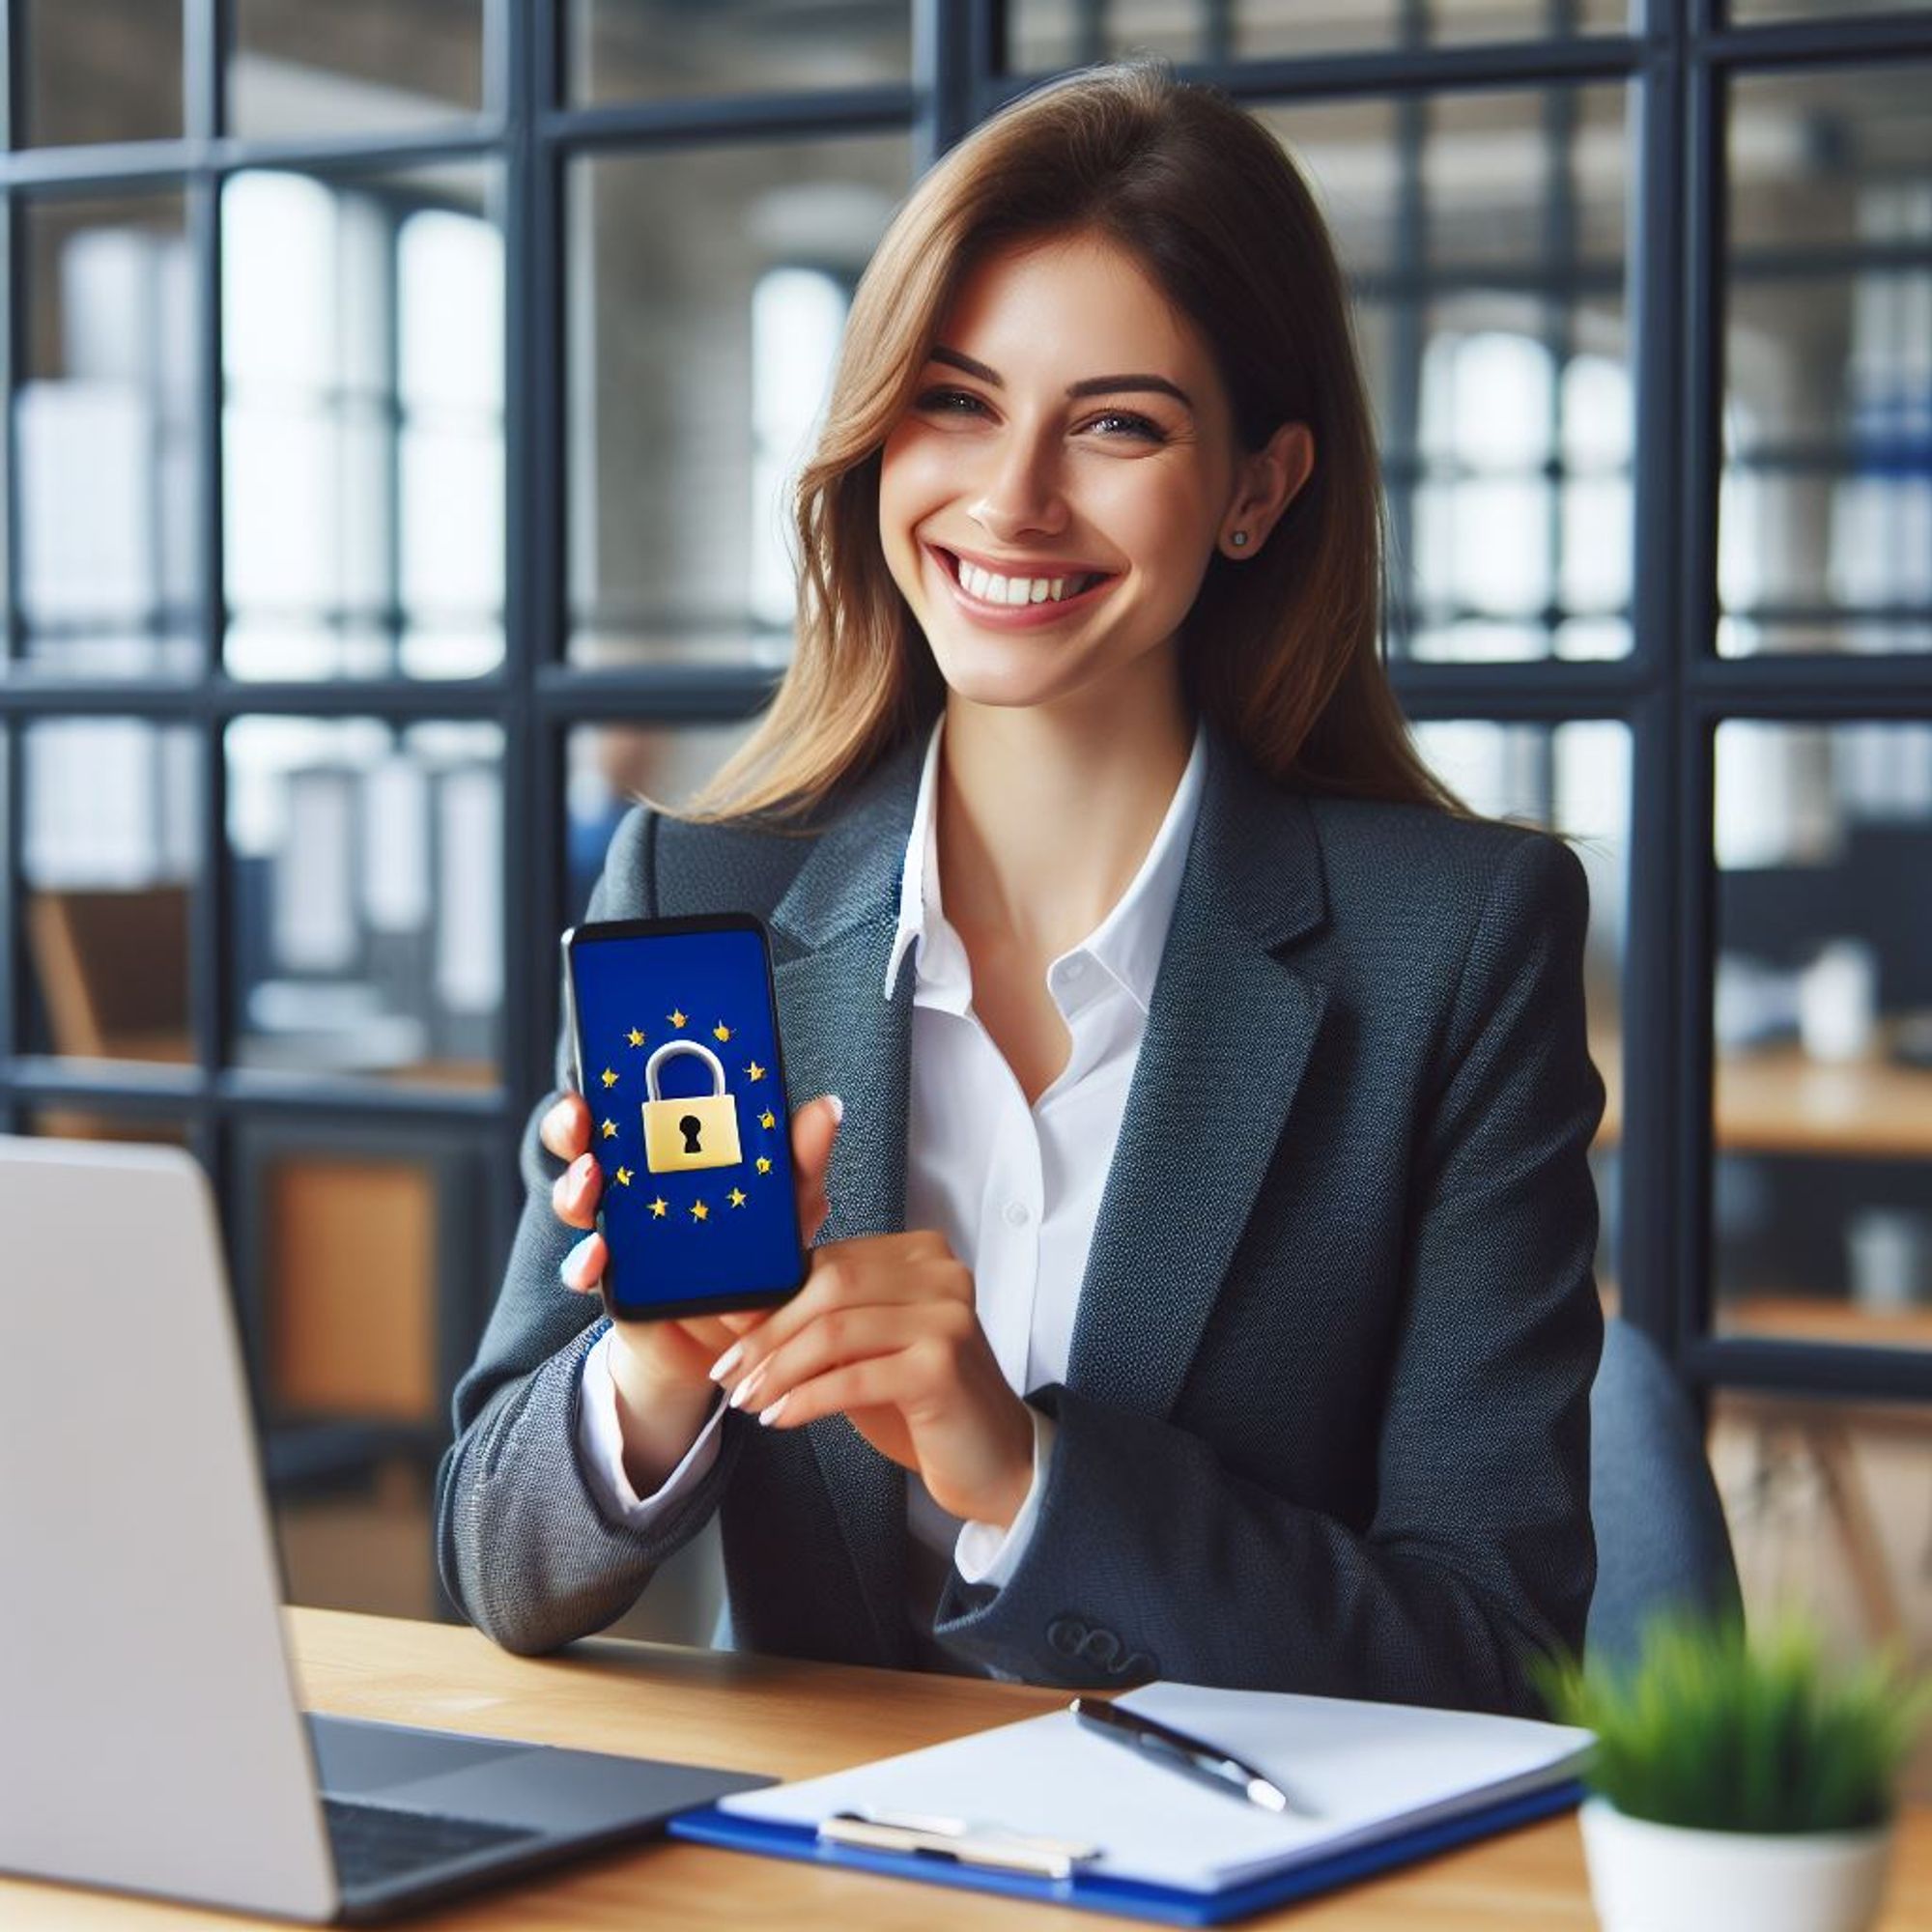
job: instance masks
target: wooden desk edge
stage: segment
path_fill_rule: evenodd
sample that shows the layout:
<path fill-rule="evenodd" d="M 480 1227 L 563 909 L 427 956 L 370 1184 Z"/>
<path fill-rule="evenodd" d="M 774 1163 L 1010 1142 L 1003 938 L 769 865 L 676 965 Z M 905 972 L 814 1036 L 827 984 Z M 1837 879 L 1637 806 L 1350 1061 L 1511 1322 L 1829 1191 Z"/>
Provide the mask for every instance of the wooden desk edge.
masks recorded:
<path fill-rule="evenodd" d="M 514 1658 L 469 1629 L 297 1607 L 286 1614 L 300 1700 L 317 1711 L 801 1776 L 961 1735 L 1062 1705 L 1061 1691 L 960 1678 L 900 1674 L 599 1637 L 546 1658 Z M 1140 1923 L 1037 1904 L 681 1844 L 653 1843 L 573 1865 L 406 1923 L 433 1932 L 476 1928 L 648 1932 L 654 1927 L 828 1926 L 842 1932 L 941 1932 Z M 1570 1815 L 1524 1828 L 1243 1923 L 1303 1932 L 1584 1932 L 1594 1927 L 1576 1821 Z M 0 1922 L 57 1932 L 145 1926 L 160 1932 L 275 1923 L 81 1889 L 0 1879 Z M 1932 1810 L 1909 1814 L 1881 1932 L 1932 1932 Z"/>

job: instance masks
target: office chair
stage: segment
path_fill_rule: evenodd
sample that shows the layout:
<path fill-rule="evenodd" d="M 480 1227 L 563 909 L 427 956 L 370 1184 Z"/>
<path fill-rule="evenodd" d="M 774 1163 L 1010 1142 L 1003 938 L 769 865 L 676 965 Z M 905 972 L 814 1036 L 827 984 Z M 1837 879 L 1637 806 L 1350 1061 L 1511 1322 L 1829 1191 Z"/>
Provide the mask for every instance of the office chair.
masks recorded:
<path fill-rule="evenodd" d="M 1619 1664 L 1635 1657 L 1644 1625 L 1660 1611 L 1674 1608 L 1741 1616 L 1742 1601 L 1727 1527 L 1693 1409 L 1654 1342 L 1626 1321 L 1614 1318 L 1606 1323 L 1603 1357 L 1591 1395 L 1591 1505 L 1599 1570 L 1586 1628 L 1586 1656 Z"/>

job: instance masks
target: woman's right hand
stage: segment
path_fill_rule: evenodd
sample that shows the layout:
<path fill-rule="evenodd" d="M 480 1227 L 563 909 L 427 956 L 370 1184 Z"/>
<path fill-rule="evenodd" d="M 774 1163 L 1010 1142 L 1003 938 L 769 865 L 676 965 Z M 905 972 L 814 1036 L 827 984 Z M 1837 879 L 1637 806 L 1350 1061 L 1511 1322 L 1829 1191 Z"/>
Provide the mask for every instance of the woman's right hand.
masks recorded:
<path fill-rule="evenodd" d="M 611 1363 L 624 1436 L 626 1472 L 639 1495 L 656 1491 L 695 1440 L 718 1389 L 708 1371 L 740 1335 L 765 1319 L 766 1310 L 653 1321 L 620 1321 L 613 1323 Z M 594 1230 L 603 1174 L 590 1151 L 592 1118 L 582 1095 L 566 1092 L 544 1116 L 538 1131 L 542 1146 L 568 1165 L 553 1186 L 553 1209 L 567 1226 L 590 1231 L 567 1255 L 560 1272 L 566 1285 L 579 1293 L 598 1293 L 609 1253 L 603 1236 Z M 799 1109 L 790 1122 L 799 1218 L 804 1243 L 810 1247 L 829 1210 L 825 1180 L 841 1107 L 834 1096 L 821 1096 Z"/>

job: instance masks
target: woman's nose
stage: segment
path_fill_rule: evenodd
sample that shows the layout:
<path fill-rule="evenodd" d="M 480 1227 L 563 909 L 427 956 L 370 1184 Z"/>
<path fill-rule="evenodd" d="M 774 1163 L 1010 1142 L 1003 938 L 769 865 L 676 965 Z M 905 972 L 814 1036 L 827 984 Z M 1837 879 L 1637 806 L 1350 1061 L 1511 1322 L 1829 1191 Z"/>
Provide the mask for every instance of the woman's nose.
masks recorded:
<path fill-rule="evenodd" d="M 1033 439 L 1016 436 L 1005 439 L 990 456 L 990 468 L 971 513 L 995 540 L 1008 544 L 1028 533 L 1051 533 L 1065 525 L 1066 511 L 1059 475 L 1056 441 L 1048 438 Z"/>

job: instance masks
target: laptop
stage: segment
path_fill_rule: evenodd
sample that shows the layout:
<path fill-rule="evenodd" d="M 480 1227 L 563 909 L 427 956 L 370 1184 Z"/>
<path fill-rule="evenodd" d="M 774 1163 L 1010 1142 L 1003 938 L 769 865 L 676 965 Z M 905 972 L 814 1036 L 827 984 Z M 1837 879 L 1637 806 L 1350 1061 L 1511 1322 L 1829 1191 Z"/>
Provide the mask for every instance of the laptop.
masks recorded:
<path fill-rule="evenodd" d="M 313 1921 L 375 1919 L 594 1849 L 655 1833 L 672 1814 L 773 1780 L 684 1765 L 301 1713 L 284 1645 L 277 1566 L 210 1187 L 195 1161 L 176 1149 L 0 1136 L 0 1871 L 142 1892 Z"/>

